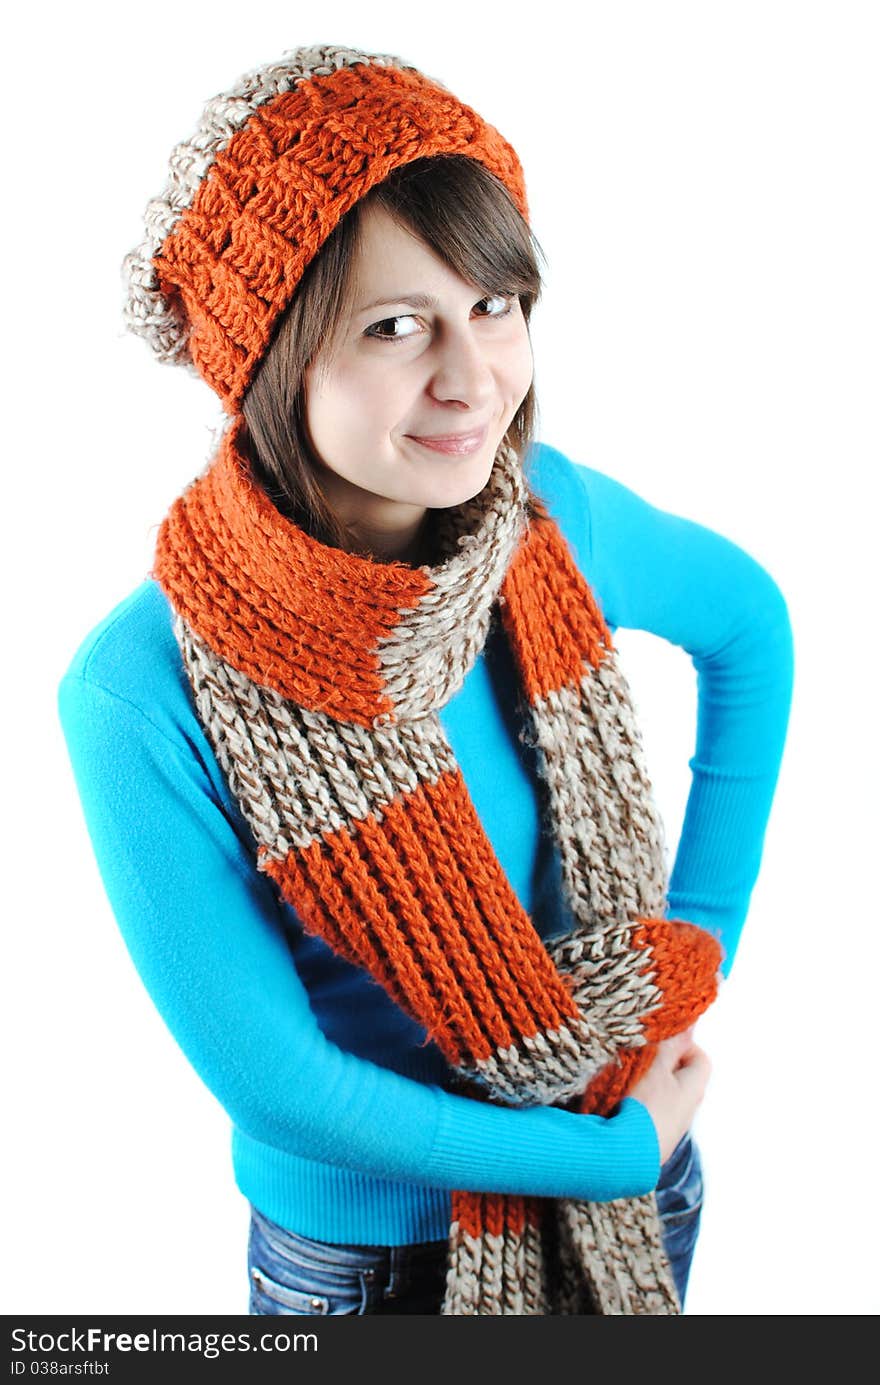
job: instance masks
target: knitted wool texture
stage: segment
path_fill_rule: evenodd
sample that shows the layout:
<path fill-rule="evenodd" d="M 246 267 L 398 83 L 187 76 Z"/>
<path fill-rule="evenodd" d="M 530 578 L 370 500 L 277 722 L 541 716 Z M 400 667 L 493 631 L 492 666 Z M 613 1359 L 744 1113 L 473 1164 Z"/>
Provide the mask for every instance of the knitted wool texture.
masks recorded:
<path fill-rule="evenodd" d="M 365 54 L 331 44 L 290 50 L 279 62 L 256 69 L 206 104 L 196 132 L 172 151 L 167 184 L 146 208 L 144 241 L 123 260 L 125 326 L 146 340 L 160 360 L 195 369 L 219 395 L 227 412 L 234 415 L 271 341 L 272 334 L 308 264 L 352 205 L 399 166 L 434 155 L 463 155 L 479 161 L 504 184 L 525 219 L 528 211 L 522 170 L 516 152 L 493 127 L 439 83 L 392 55 Z"/>
<path fill-rule="evenodd" d="M 715 997 L 721 949 L 708 932 L 664 917 L 666 886 L 663 845 L 630 698 L 609 630 L 554 521 L 543 510 L 527 521 L 520 459 L 502 442 L 486 489 L 473 501 L 448 513 L 437 566 L 382 564 L 319 544 L 282 516 L 252 480 L 237 444 L 241 420 L 229 425 L 214 461 L 174 504 L 159 531 L 154 572 L 175 610 L 175 629 L 199 717 L 253 833 L 257 860 L 310 932 L 373 976 L 444 1052 L 457 1089 L 481 1099 L 513 1105 L 556 1104 L 607 1115 L 650 1065 L 659 1040 L 687 1028 Z M 444 1314 L 675 1314 L 680 1310 L 652 1195 L 603 1203 L 454 1192 Z M 536 747 L 573 927 L 545 944 L 515 895 L 487 839 L 437 715 L 479 656 L 493 618 L 502 621 L 521 680 L 525 733 Z"/>

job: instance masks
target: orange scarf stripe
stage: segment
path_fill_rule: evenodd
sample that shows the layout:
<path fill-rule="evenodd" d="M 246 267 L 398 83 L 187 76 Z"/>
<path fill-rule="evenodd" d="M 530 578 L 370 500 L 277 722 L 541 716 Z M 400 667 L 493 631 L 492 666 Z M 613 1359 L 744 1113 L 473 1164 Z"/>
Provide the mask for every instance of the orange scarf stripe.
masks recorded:
<path fill-rule="evenodd" d="M 528 1225 L 536 1229 L 541 1225 L 540 1199 L 512 1195 L 475 1194 L 457 1190 L 452 1195 L 451 1220 L 458 1224 L 460 1231 L 476 1240 L 487 1234 L 500 1238 L 507 1234 L 520 1238 Z"/>
<path fill-rule="evenodd" d="M 536 518 L 516 554 L 503 584 L 501 613 L 504 628 L 516 652 L 528 697 L 533 704 L 553 691 L 579 684 L 584 674 L 584 660 L 595 669 L 612 648 L 611 634 L 591 591 L 572 561 L 564 537 L 554 523 Z M 564 620 L 548 619 L 548 611 L 559 614 Z"/>
<path fill-rule="evenodd" d="M 649 973 L 653 982 L 662 991 L 662 1005 L 644 1017 L 644 1034 L 650 1042 L 673 1036 L 685 1030 L 716 999 L 722 952 L 720 943 L 708 932 L 684 921 L 640 917 L 633 930 L 631 944 L 635 949 L 650 951 Z"/>
<path fill-rule="evenodd" d="M 546 950 L 535 948 L 528 928 L 522 928 L 525 946 L 515 934 L 512 946 L 506 950 L 504 968 L 488 965 L 497 955 L 499 940 L 491 925 L 499 920 L 527 919 L 501 868 L 485 896 L 475 894 L 458 851 L 454 850 L 446 829 L 449 816 L 455 818 L 466 861 L 475 862 L 494 857 L 459 772 L 448 772 L 434 784 L 428 783 L 386 811 L 385 818 L 391 825 L 402 820 L 410 851 L 423 875 L 436 880 L 444 908 L 450 908 L 464 939 L 460 950 L 470 962 L 472 951 L 486 975 L 478 971 L 474 984 L 489 999 L 488 982 L 509 1018 L 512 1029 L 522 1038 L 557 1028 L 564 1018 L 549 1005 L 535 973 Z M 513 1041 L 512 1031 L 496 1039 L 497 1046 L 508 1047 Z M 569 1006 L 572 1018 L 577 1013 L 566 992 L 559 997 L 560 1004 Z M 502 892 L 496 903 L 493 888 Z"/>
<path fill-rule="evenodd" d="M 173 504 L 159 531 L 153 573 L 193 630 L 235 668 L 300 705 L 367 726 L 378 713 L 390 711 L 377 651 L 379 640 L 394 631 L 403 610 L 415 608 L 432 584 L 424 570 L 391 564 L 384 583 L 377 589 L 374 565 L 362 558 L 318 544 L 284 517 L 243 471 L 232 445 L 241 425 L 229 429 L 216 464 Z M 320 586 L 314 582 L 317 549 L 325 580 Z"/>
<path fill-rule="evenodd" d="M 292 852 L 284 861 L 266 861 L 262 867 L 297 904 L 297 912 L 306 931 L 320 937 L 347 961 L 368 966 L 404 1011 L 427 1030 L 453 1062 L 468 1061 L 473 1047 L 483 1048 L 485 1058 L 492 1051 L 465 1010 L 453 1019 L 455 983 L 447 967 L 445 978 L 430 977 L 430 985 L 418 967 L 417 951 L 406 931 L 411 921 L 412 909 L 389 912 L 385 892 L 395 875 L 386 862 L 378 882 L 367 866 L 351 834 L 344 830 L 297 853 Z M 366 940 L 362 909 L 370 907 L 374 924 Z M 425 928 L 422 920 L 421 939 L 425 941 Z"/>
<path fill-rule="evenodd" d="M 438 827 L 445 840 L 455 844 L 459 863 L 468 888 L 479 902 L 489 937 L 512 975 L 516 989 L 527 1000 L 538 1030 L 545 1033 L 553 1032 L 578 1016 L 578 1010 L 528 916 L 518 901 L 490 844 L 460 774 L 443 776 L 441 791 L 425 786 Z"/>
<path fill-rule="evenodd" d="M 297 898 L 297 912 L 309 931 L 319 936 L 337 953 L 351 964 L 366 967 L 388 991 L 396 1002 L 407 1009 L 406 995 L 387 959 L 375 948 L 373 939 L 364 928 L 349 895 L 334 870 L 332 860 L 318 849 L 301 854 L 292 853 L 282 861 L 261 855 L 260 868 L 273 879 L 285 898 Z"/>
<path fill-rule="evenodd" d="M 500 134 L 451 94 L 416 71 L 360 64 L 306 80 L 261 105 L 217 156 L 194 196 L 152 260 L 163 292 L 171 298 L 179 295 L 190 323 L 189 352 L 195 364 L 220 395 L 228 411 L 233 414 L 307 265 L 347 211 L 396 167 L 435 154 L 465 154 L 480 161 L 509 188 L 525 218 L 528 213 L 524 181 L 516 154 Z"/>
<path fill-rule="evenodd" d="M 578 1011 L 493 854 L 486 852 L 485 836 L 458 772 L 444 774 L 435 784 L 423 784 L 383 808 L 380 822 L 372 815 L 293 852 L 280 862 L 263 857 L 261 866 L 296 904 L 305 927 L 350 961 L 367 967 L 387 985 L 393 976 L 395 994 L 409 1014 L 431 1033 L 448 1059 L 459 1064 L 484 1061 L 494 1053 L 543 1032 L 549 1033 L 578 1018 Z M 374 921 L 369 935 L 362 925 L 364 916 Z M 393 914 L 386 906 L 386 898 L 396 901 Z M 500 952 L 505 965 L 490 965 Z M 425 975 L 431 975 L 433 986 L 425 986 Z M 457 837 L 447 836 L 454 823 Z"/>
<path fill-rule="evenodd" d="M 537 1033 L 537 1026 L 519 999 L 506 971 L 494 977 L 484 967 L 479 945 L 486 937 L 475 909 L 460 915 L 447 894 L 446 884 L 456 872 L 456 863 L 449 845 L 438 837 L 431 801 L 440 785 L 425 785 L 403 799 L 393 802 L 383 813 L 383 824 L 402 869 L 413 883 L 431 931 L 458 977 L 471 1005 L 480 1018 L 481 1031 L 489 1039 L 492 1049 L 511 1047 L 516 1036 L 498 1003 L 498 992 L 502 993 L 518 1020 L 521 1033 L 530 1037 Z M 426 831 L 431 834 L 432 824 L 434 828 L 432 845 L 437 853 L 425 851 L 430 839 L 421 836 Z M 476 948 L 473 925 L 476 919 Z"/>
<path fill-rule="evenodd" d="M 275 598 L 285 615 L 287 630 L 299 619 L 317 627 L 323 622 L 349 646 L 366 648 L 395 628 L 401 609 L 414 607 L 433 584 L 424 570 L 401 563 L 384 564 L 381 583 L 377 582 L 375 562 L 361 556 L 321 544 L 283 515 L 249 474 L 249 464 L 239 448 L 245 422 L 240 418 L 225 432 L 217 462 L 203 475 L 198 503 L 204 508 L 209 527 L 215 524 L 228 540 L 219 544 L 215 560 Z M 324 591 L 330 586 L 339 598 L 327 604 Z"/>
<path fill-rule="evenodd" d="M 406 1011 L 425 1027 L 449 1059 L 458 1063 L 489 1058 L 493 1048 L 482 1029 L 471 1004 L 436 937 L 432 925 L 414 891 L 403 864 L 391 848 L 382 826 L 370 817 L 359 824 L 356 836 L 347 830 L 325 834 L 323 843 L 314 843 L 298 854 L 307 871 L 326 880 L 331 873 L 337 882 L 335 905 L 351 916 L 351 927 L 363 926 L 363 917 L 370 917 L 373 937 L 406 998 Z M 393 914 L 386 904 L 387 898 L 396 901 Z M 344 883 L 344 898 L 340 898 L 339 882 Z M 304 926 L 311 928 L 311 921 L 303 917 Z"/>
<path fill-rule="evenodd" d="M 385 941 L 379 928 L 376 933 L 391 957 L 409 947 L 418 953 L 439 991 L 443 1021 L 437 1042 L 445 1055 L 446 1020 L 467 1046 L 463 1057 L 484 1060 L 498 1047 L 513 1043 L 513 1036 L 491 991 L 476 967 L 427 857 L 409 859 L 395 848 L 402 839 L 412 848 L 415 836 L 407 815 L 421 795 L 420 788 L 414 794 L 389 805 L 382 813 L 382 824 L 371 817 L 358 827 L 369 862 L 362 865 L 365 871 L 375 862 L 381 867 L 382 885 L 393 899 L 399 899 L 399 922 Z M 420 1017 L 426 1029 L 431 1029 L 426 1017 Z"/>
<path fill-rule="evenodd" d="M 631 947 L 648 953 L 647 964 L 643 971 L 662 992 L 662 1003 L 642 1016 L 642 1028 L 646 1044 L 624 1051 L 589 1083 L 580 1106 L 584 1113 L 607 1114 L 645 1074 L 656 1056 L 657 1043 L 684 1031 L 707 1009 L 717 996 L 718 972 L 722 957 L 720 943 L 707 932 L 684 921 L 653 918 L 636 919 L 631 939 Z"/>
<path fill-rule="evenodd" d="M 648 1071 L 656 1055 L 656 1043 L 649 1043 L 636 1048 L 621 1051 L 614 1062 L 610 1063 L 590 1082 L 579 1104 L 580 1113 L 606 1115 L 610 1113 Z"/>
<path fill-rule="evenodd" d="M 312 649 L 303 630 L 294 638 L 260 615 L 240 593 L 227 586 L 214 569 L 207 567 L 193 544 L 184 511 L 175 508 L 164 524 L 152 574 L 191 628 L 230 664 L 253 680 L 300 704 L 361 725 L 371 725 L 377 710 L 391 712 L 392 702 L 381 693 L 383 683 L 378 674 L 363 673 L 357 682 L 353 676 L 344 688 L 331 681 L 329 657 L 324 666 L 311 659 Z M 165 543 L 175 545 L 166 552 L 159 547 Z M 313 672 L 307 666 L 311 660 Z"/>

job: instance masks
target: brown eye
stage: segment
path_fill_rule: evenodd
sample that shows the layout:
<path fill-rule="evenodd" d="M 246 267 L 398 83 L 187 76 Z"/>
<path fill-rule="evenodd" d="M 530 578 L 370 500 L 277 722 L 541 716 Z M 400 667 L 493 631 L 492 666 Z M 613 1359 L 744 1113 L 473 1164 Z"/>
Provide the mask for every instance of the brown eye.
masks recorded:
<path fill-rule="evenodd" d="M 365 329 L 365 335 L 374 339 L 393 342 L 402 341 L 416 334 L 413 330 L 400 333 L 394 331 L 395 324 L 410 322 L 416 322 L 412 315 L 400 315 L 381 320 Z"/>
<path fill-rule="evenodd" d="M 516 294 L 504 294 L 498 293 L 482 298 L 476 306 L 480 308 L 486 305 L 496 305 L 495 310 L 481 314 L 484 316 L 498 318 L 506 316 L 513 308 L 516 298 Z"/>

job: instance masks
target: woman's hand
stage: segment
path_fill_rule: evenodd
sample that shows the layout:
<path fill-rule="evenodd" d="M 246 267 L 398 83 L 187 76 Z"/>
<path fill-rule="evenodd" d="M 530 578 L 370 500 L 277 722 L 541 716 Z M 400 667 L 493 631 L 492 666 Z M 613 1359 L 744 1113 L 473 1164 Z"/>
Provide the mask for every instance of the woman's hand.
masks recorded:
<path fill-rule="evenodd" d="M 692 1028 L 658 1043 L 656 1056 L 650 1068 L 628 1093 L 646 1106 L 654 1122 L 659 1142 L 661 1163 L 665 1163 L 691 1125 L 696 1110 L 703 1098 L 711 1071 L 710 1061 L 706 1053 L 694 1043 Z"/>

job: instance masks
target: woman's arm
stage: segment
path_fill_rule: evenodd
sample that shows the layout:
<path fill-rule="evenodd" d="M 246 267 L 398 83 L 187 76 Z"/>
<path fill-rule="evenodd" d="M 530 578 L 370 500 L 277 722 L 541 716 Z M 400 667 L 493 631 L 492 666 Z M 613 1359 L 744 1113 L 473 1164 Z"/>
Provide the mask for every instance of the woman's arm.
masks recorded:
<path fill-rule="evenodd" d="M 770 574 L 741 548 L 712 530 L 652 506 L 628 488 L 597 471 L 567 463 L 580 493 L 574 493 L 571 481 L 558 478 L 562 521 L 610 626 L 646 630 L 685 649 L 697 672 L 696 747 L 691 762 L 692 782 L 670 883 L 668 915 L 699 923 L 719 937 L 725 952 L 722 971 L 729 974 L 760 866 L 763 844 L 786 736 L 793 681 L 792 631 L 785 600 Z M 554 475 L 565 459 L 553 453 Z"/>
<path fill-rule="evenodd" d="M 271 881 L 257 872 L 238 828 L 219 803 L 196 718 L 178 728 L 131 697 L 98 682 L 82 660 L 60 687 L 60 715 L 87 824 L 108 897 L 132 959 L 158 1010 L 196 1071 L 244 1133 L 280 1149 L 372 1174 L 447 1188 L 603 1199 L 647 1192 L 660 1171 L 657 1137 L 645 1105 L 629 1100 L 608 1120 L 552 1109 L 511 1110 L 458 1096 L 408 1078 L 344 1051 L 327 1040 L 317 1023 L 287 946 Z"/>

